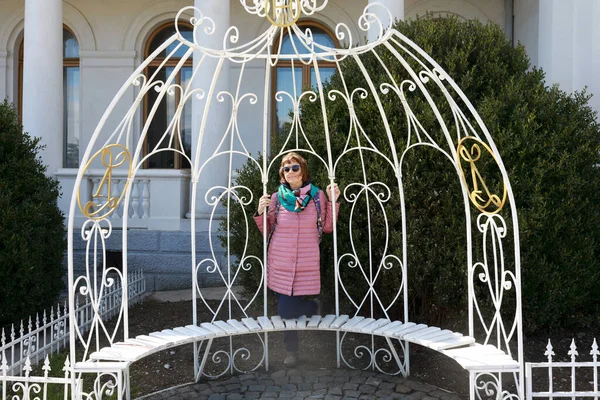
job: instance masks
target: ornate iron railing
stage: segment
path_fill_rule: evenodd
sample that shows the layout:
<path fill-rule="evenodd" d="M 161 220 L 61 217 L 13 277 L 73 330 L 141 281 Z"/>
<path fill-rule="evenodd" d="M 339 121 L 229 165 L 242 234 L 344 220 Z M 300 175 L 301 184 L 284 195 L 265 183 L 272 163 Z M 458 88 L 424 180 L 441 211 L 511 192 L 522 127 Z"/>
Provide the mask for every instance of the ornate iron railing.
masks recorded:
<path fill-rule="evenodd" d="M 599 358 L 600 354 L 596 340 L 594 339 L 589 352 L 591 359 L 590 361 L 577 361 L 578 353 L 574 338 L 567 353 L 571 361 L 555 361 L 555 353 L 550 340 L 549 341 L 544 354 L 547 358 L 548 362 L 530 362 L 526 363 L 526 396 L 527 400 L 531 400 L 534 398 L 563 398 L 570 397 L 574 400 L 580 398 L 592 397 L 597 400 L 600 396 L 599 380 L 598 378 L 600 366 Z M 537 375 L 534 377 L 535 370 L 545 371 L 546 375 L 543 380 L 547 382 L 547 389 L 543 390 L 543 384 L 535 384 L 539 379 Z M 582 370 L 586 370 L 587 374 L 585 379 L 581 377 Z M 562 377 L 561 382 L 556 382 L 557 375 Z M 576 374 L 580 371 L 579 375 Z"/>
<path fill-rule="evenodd" d="M 3 328 L 0 337 L 0 363 L 6 363 L 6 375 L 20 375 L 27 370 L 26 366 L 35 365 L 41 360 L 57 353 L 66 347 L 69 340 L 69 311 L 66 301 L 62 305 L 58 304 L 49 311 L 45 310 L 34 317 L 29 317 L 26 323 L 22 320 L 18 326 L 11 325 L 9 329 Z M 107 291 L 101 302 L 99 310 L 104 319 L 109 320 L 117 314 L 121 306 L 121 287 L 119 282 Z M 143 300 L 146 294 L 146 282 L 142 271 L 130 272 L 128 296 L 130 306 Z M 75 301 L 75 315 L 83 331 L 89 330 L 92 324 L 94 313 L 90 301 L 85 297 L 80 305 L 79 296 Z"/>

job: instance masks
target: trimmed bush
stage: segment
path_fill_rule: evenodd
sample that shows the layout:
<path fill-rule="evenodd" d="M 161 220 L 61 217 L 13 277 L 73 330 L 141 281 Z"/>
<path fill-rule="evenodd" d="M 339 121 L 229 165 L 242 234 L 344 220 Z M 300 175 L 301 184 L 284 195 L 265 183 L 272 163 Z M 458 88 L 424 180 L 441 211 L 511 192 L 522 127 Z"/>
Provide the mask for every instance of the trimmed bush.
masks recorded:
<path fill-rule="evenodd" d="M 422 48 L 444 68 L 470 100 L 490 131 L 507 169 L 515 195 L 519 218 L 524 329 L 529 332 L 562 328 L 582 328 L 599 323 L 600 273 L 600 214 L 597 209 L 600 199 L 600 127 L 585 93 L 566 94 L 557 87 L 546 87 L 543 71 L 531 67 L 523 46 L 513 46 L 497 26 L 474 21 L 462 22 L 455 18 L 439 19 L 424 18 L 416 21 L 399 22 L 395 27 Z M 420 149 L 408 152 L 403 164 L 403 178 L 407 209 L 409 314 L 411 320 L 451 327 L 465 324 L 467 310 L 465 228 L 463 203 L 458 180 L 447 159 L 435 150 Z M 353 103 L 356 115 L 376 147 L 389 156 L 390 146 L 374 100 L 369 96 Z M 244 217 L 240 207 L 232 207 L 231 253 L 239 258 L 250 254 L 262 257 L 262 240 L 251 219 L 247 253 L 243 254 L 246 233 Z M 332 150 L 336 156 L 344 149 L 350 128 L 347 105 L 343 102 L 326 100 Z M 302 103 L 302 125 L 317 153 L 326 155 L 320 104 L 316 101 Z M 386 115 L 398 149 L 406 148 L 406 116 L 398 98 L 394 93 L 382 96 Z M 390 231 L 388 252 L 402 257 L 399 200 L 396 194 L 385 206 Z M 445 143 L 434 115 L 423 98 L 411 95 L 408 100 L 419 121 L 438 143 Z M 372 236 L 355 227 L 352 238 L 356 244 L 371 240 L 375 256 L 383 254 L 385 222 L 375 211 L 371 219 Z M 397 191 L 393 173 L 381 158 L 367 155 L 364 162 L 369 182 L 381 181 Z M 249 187 L 256 196 L 248 210 L 255 211 L 262 188 L 258 171 L 254 163 L 248 163 L 241 169 L 237 184 Z M 333 295 L 332 248 L 330 235 L 322 245 L 322 292 L 325 297 Z M 396 267 L 384 271 L 375 284 L 385 304 L 393 299 L 401 278 Z M 349 182 L 360 182 L 364 177 L 357 159 L 348 156 L 335 172 L 342 191 Z M 350 93 L 356 87 L 369 88 L 356 61 L 350 58 L 343 62 L 344 79 Z M 360 59 L 377 88 L 390 78 L 371 53 L 362 55 Z M 350 242 L 348 231 L 350 204 L 342 204 L 338 229 L 339 255 L 346 253 Z M 366 289 L 361 279 L 351 279 L 358 271 L 345 265 L 340 272 L 350 294 L 360 300 Z M 409 78 L 403 68 L 387 50 L 380 50 L 379 54 L 397 83 Z M 329 184 L 326 171 L 315 157 L 307 157 L 315 183 L 322 188 Z M 453 121 L 451 111 L 439 91 L 432 90 L 431 94 L 446 122 Z M 365 201 L 356 207 L 364 217 L 354 216 L 354 227 L 367 226 Z M 335 74 L 326 89 L 345 92 L 340 76 Z M 258 277 L 251 272 L 244 284 L 254 292 Z M 510 243 L 505 243 L 506 266 L 514 265 Z M 368 256 L 364 245 L 356 249 L 361 262 L 367 262 Z M 272 176 L 269 191 L 274 190 L 278 178 Z M 390 310 L 392 317 L 402 304 L 398 302 Z M 510 226 L 509 209 L 502 213 Z M 349 146 L 356 145 L 359 138 L 352 138 Z M 370 202 L 373 212 L 379 205 Z"/>
<path fill-rule="evenodd" d="M 30 137 L 23 129 L 18 120 L 15 109 L 5 100 L 0 106 L 0 303 L 0 326 L 14 322 L 41 311 L 55 302 L 60 291 L 63 287 L 63 255 L 66 246 L 62 213 L 57 206 L 57 199 L 59 195 L 59 186 L 57 181 L 45 175 L 46 168 L 38 154 L 41 149 L 39 139 Z"/>

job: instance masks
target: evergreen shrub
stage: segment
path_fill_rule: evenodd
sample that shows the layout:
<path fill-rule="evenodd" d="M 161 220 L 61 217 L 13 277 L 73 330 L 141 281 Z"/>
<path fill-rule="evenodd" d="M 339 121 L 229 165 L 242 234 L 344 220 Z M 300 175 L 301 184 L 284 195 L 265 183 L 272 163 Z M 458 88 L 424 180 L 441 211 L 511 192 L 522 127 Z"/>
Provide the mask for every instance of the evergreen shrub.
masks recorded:
<path fill-rule="evenodd" d="M 24 132 L 13 106 L 5 100 L 0 106 L 0 326 L 15 322 L 48 308 L 55 302 L 63 285 L 63 254 L 66 246 L 62 213 L 57 206 L 57 199 L 59 195 L 59 186 L 56 180 L 45 175 L 46 168 L 39 156 L 41 148 L 38 138 L 32 138 Z"/>
<path fill-rule="evenodd" d="M 566 328 L 577 329 L 598 324 L 600 289 L 600 212 L 600 126 L 584 91 L 568 95 L 555 86 L 546 86 L 543 70 L 531 68 L 523 46 L 513 46 L 498 26 L 474 21 L 463 22 L 453 18 L 436 19 L 423 18 L 415 21 L 398 22 L 396 28 L 428 53 L 454 80 L 475 107 L 494 139 L 508 173 L 515 196 L 519 220 L 524 328 L 528 332 Z M 447 159 L 435 150 L 420 149 L 408 152 L 403 162 L 403 178 L 407 209 L 409 314 L 411 320 L 450 327 L 465 326 L 467 310 L 466 234 L 463 202 L 457 177 Z M 365 173 L 369 182 L 383 182 L 396 192 L 385 205 L 389 231 L 387 252 L 402 258 L 401 218 L 395 177 L 381 157 L 364 154 L 365 172 L 357 156 L 344 158 L 336 171 L 336 178 L 343 192 L 349 182 L 361 182 Z M 338 228 L 338 255 L 350 251 L 351 238 L 357 245 L 356 251 L 361 264 L 366 266 L 370 260 L 364 244 L 370 241 L 374 250 L 371 260 L 379 260 L 386 243 L 385 222 L 376 210 L 379 205 L 371 198 L 371 238 L 367 233 L 367 204 L 361 199 L 354 210 L 352 239 L 348 234 L 352 204 L 342 203 Z M 239 207 L 231 207 L 230 234 L 221 236 L 225 245 L 229 239 L 230 253 L 256 267 L 256 262 L 245 256 L 263 256 L 262 238 L 250 217 Z M 389 156 L 390 146 L 375 103 L 370 95 L 353 103 L 356 115 L 376 147 Z M 333 101 L 326 99 L 332 151 L 336 156 L 342 152 L 351 129 L 347 105 L 339 98 Z M 318 101 L 302 103 L 302 126 L 316 152 L 325 156 L 322 110 Z M 397 150 L 406 147 L 406 115 L 397 96 L 391 93 L 381 96 Z M 369 88 L 355 59 L 343 60 L 344 84 L 336 73 L 325 89 L 326 93 L 333 89 L 345 93 L 344 83 L 350 92 L 357 87 Z M 446 143 L 434 116 L 424 98 L 411 94 L 408 100 L 417 119 L 439 144 Z M 385 306 L 393 301 L 401 280 L 397 261 L 385 259 L 396 267 L 385 269 L 375 283 Z M 256 163 L 250 161 L 241 168 L 236 184 L 249 187 L 255 196 L 245 212 L 255 211 L 263 188 Z M 333 249 L 331 235 L 326 235 L 322 245 L 322 293 L 325 298 L 333 296 Z M 360 302 L 367 290 L 357 268 L 349 268 L 346 258 L 339 268 L 348 293 Z M 376 87 L 390 79 L 372 53 L 359 57 Z M 379 54 L 397 83 L 410 78 L 388 50 L 380 50 Z M 307 156 L 313 181 L 323 189 L 329 182 L 326 172 L 318 158 Z M 442 93 L 432 90 L 431 94 L 446 122 L 454 120 Z M 253 268 L 241 275 L 244 285 L 252 292 L 256 291 L 260 268 Z M 274 192 L 278 183 L 276 159 L 267 191 Z M 505 243 L 506 264 L 509 269 L 514 266 L 511 243 Z M 392 317 L 401 313 L 402 301 L 396 301 L 389 311 Z M 275 155 L 282 144 L 275 138 L 271 153 Z M 502 214 L 510 226 L 510 211 L 507 207 Z M 348 146 L 356 145 L 360 138 L 352 137 Z M 416 71 L 420 70 L 413 60 L 407 59 Z M 246 233 L 246 217 L 250 232 Z"/>

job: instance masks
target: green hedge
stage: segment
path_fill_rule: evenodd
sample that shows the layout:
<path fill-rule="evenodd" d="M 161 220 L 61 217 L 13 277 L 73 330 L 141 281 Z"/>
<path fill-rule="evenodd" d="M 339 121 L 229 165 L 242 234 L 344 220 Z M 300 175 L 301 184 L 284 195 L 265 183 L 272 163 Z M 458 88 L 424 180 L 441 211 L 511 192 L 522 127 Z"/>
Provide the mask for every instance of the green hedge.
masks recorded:
<path fill-rule="evenodd" d="M 529 332 L 561 328 L 581 328 L 599 323 L 600 273 L 600 214 L 597 209 L 600 198 L 600 128 L 585 93 L 566 94 L 555 87 L 547 87 L 542 70 L 531 68 L 523 46 L 513 47 L 498 27 L 473 21 L 461 22 L 454 18 L 440 19 L 423 18 L 417 21 L 400 22 L 396 27 L 440 64 L 469 98 L 491 133 L 507 169 L 515 195 L 520 227 L 524 328 Z M 409 306 L 411 319 L 446 326 L 464 325 L 467 309 L 465 231 L 464 212 L 459 184 L 449 162 L 437 151 L 424 149 L 408 153 L 403 166 L 403 179 L 406 196 L 409 272 Z M 377 148 L 389 155 L 391 150 L 374 101 L 370 97 L 353 102 L 357 117 Z M 341 154 L 350 128 L 347 106 L 343 101 L 326 99 L 333 154 Z M 321 108 L 318 102 L 302 104 L 302 124 L 316 152 L 325 154 Z M 406 147 L 406 116 L 396 94 L 381 95 L 397 149 Z M 408 100 L 417 118 L 439 144 L 445 143 L 434 116 L 422 96 L 410 95 Z M 396 194 L 385 206 L 390 231 L 388 251 L 401 257 L 399 198 Z M 392 170 L 379 157 L 365 155 L 365 164 L 369 182 L 380 181 L 397 190 Z M 241 258 L 245 243 L 245 223 L 241 208 L 231 207 L 231 254 Z M 335 176 L 342 189 L 350 182 L 361 182 L 363 174 L 358 157 L 345 157 Z M 363 199 L 357 206 L 363 216 L 354 218 L 353 240 L 359 244 L 358 256 L 364 266 L 369 260 L 365 244 L 369 238 L 362 226 L 366 226 L 366 205 Z M 397 266 L 384 272 L 375 283 L 385 305 L 393 299 L 401 278 Z M 331 298 L 333 294 L 332 253 L 331 237 L 326 237 L 322 249 L 323 296 Z M 263 187 L 255 164 L 247 163 L 240 171 L 237 184 L 247 186 L 255 193 L 254 204 L 247 209 L 254 210 Z M 372 200 L 372 242 L 375 256 L 382 254 L 385 239 L 382 214 Z M 349 88 L 368 87 L 357 63 L 349 58 L 343 62 L 344 79 Z M 356 276 L 357 270 L 344 262 L 340 272 L 351 294 L 359 299 L 367 289 Z M 390 79 L 372 54 L 364 54 L 360 58 L 376 86 Z M 350 204 L 345 203 L 340 214 L 338 244 L 339 255 L 349 250 L 348 224 Z M 410 77 L 387 50 L 380 50 L 380 55 L 398 83 Z M 251 220 L 247 254 L 262 256 L 262 239 Z M 314 157 L 308 157 L 314 183 L 324 188 L 328 183 L 326 172 Z M 431 94 L 446 121 L 452 121 L 451 112 L 439 92 L 432 89 Z M 254 268 L 244 281 L 246 287 L 255 289 L 258 269 Z M 335 74 L 326 90 L 336 89 L 344 92 L 340 76 Z M 512 267 L 511 244 L 505 243 L 507 267 Z M 390 309 L 392 316 L 399 314 L 400 301 Z M 271 176 L 269 191 L 274 190 L 278 178 Z M 510 226 L 509 209 L 502 212 Z"/>
<path fill-rule="evenodd" d="M 66 245 L 64 233 L 63 216 L 57 205 L 59 190 L 58 182 L 45 175 L 46 169 L 39 155 L 41 147 L 37 138 L 32 138 L 24 132 L 14 108 L 5 100 L 0 106 L 0 315 L 0 326 L 17 321 L 51 306 L 55 302 L 63 284 L 62 278 L 64 274 L 62 263 Z"/>

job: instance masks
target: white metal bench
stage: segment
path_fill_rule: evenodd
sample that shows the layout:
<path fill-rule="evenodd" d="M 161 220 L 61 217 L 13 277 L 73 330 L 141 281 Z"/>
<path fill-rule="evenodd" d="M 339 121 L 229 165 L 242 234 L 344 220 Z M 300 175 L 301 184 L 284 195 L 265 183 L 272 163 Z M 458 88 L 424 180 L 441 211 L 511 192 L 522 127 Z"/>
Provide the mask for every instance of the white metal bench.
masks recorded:
<path fill-rule="evenodd" d="M 194 342 L 245 334 L 293 330 L 313 330 L 336 331 L 380 336 L 405 341 L 423 346 L 439 352 L 453 359 L 465 369 L 471 371 L 515 372 L 519 370 L 519 363 L 504 352 L 491 345 L 477 344 L 474 338 L 452 331 L 411 322 L 404 323 L 383 318 L 376 319 L 359 316 L 351 318 L 347 315 L 327 315 L 310 317 L 302 316 L 296 319 L 283 319 L 279 316 L 251 318 L 235 319 L 225 321 L 203 322 L 199 326 L 189 325 L 138 336 L 112 345 L 91 354 L 89 359 L 97 361 L 116 361 L 135 362 L 147 356 L 166 349 Z M 87 367 L 91 362 L 76 364 L 76 367 Z"/>

